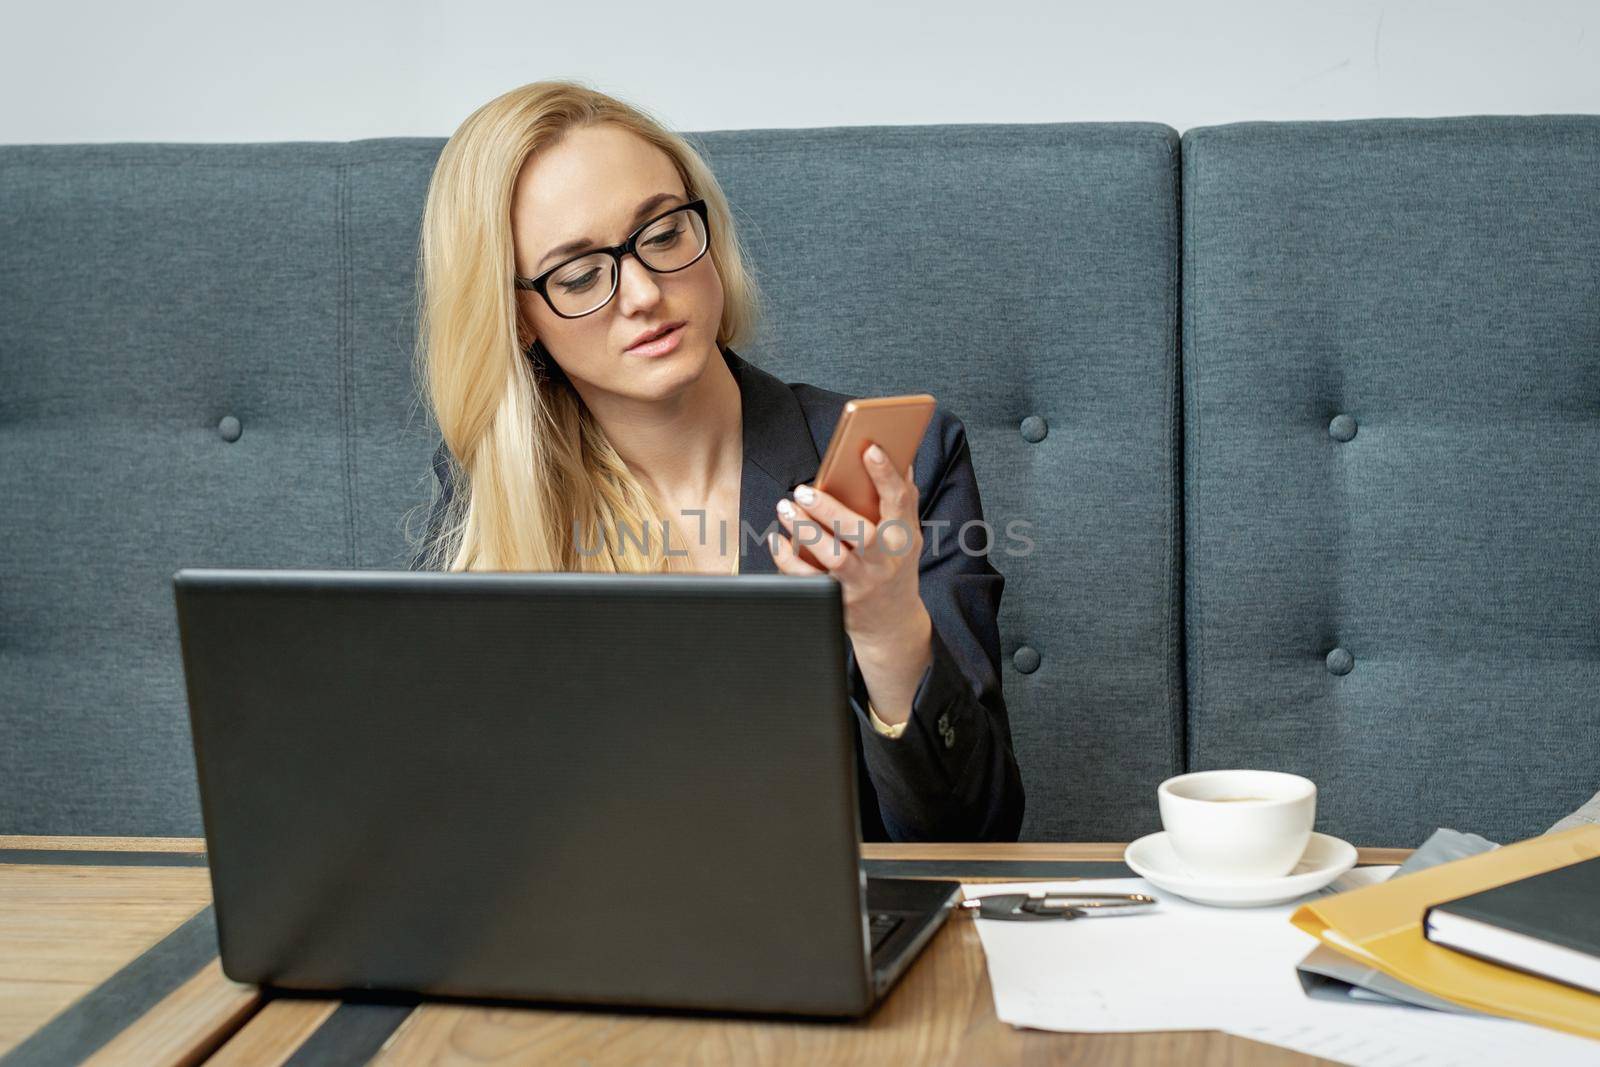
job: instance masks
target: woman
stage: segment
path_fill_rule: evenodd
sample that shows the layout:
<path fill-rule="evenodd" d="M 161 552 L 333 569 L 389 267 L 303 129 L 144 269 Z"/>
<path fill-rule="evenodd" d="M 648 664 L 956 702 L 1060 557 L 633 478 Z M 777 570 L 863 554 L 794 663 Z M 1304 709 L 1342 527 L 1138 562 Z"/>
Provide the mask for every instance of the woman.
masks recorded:
<path fill-rule="evenodd" d="M 997 616 L 1003 581 L 984 555 L 968 553 L 954 533 L 983 515 L 962 423 L 939 409 L 910 469 L 869 462 L 883 514 L 876 528 L 809 484 L 846 397 L 805 384 L 786 384 L 736 355 L 754 330 L 757 298 L 722 191 L 689 143 L 629 105 L 574 83 L 540 81 L 505 94 L 472 113 L 445 145 L 432 178 L 423 219 L 418 372 L 443 438 L 433 464 L 441 487 L 415 567 L 443 570 L 491 570 L 828 574 L 840 582 L 858 753 L 863 836 L 869 840 L 1016 840 L 1025 805 L 1000 685 Z M 923 523 L 944 533 L 924 542 Z"/>

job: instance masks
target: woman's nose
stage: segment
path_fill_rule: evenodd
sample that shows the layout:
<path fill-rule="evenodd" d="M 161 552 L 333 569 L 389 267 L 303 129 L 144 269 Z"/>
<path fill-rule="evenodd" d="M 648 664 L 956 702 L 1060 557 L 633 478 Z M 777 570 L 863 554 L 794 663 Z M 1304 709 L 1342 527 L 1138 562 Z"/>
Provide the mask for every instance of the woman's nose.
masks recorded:
<path fill-rule="evenodd" d="M 624 313 L 651 307 L 659 300 L 659 289 L 654 274 L 637 261 L 635 257 L 629 256 L 622 259 L 617 298 Z"/>

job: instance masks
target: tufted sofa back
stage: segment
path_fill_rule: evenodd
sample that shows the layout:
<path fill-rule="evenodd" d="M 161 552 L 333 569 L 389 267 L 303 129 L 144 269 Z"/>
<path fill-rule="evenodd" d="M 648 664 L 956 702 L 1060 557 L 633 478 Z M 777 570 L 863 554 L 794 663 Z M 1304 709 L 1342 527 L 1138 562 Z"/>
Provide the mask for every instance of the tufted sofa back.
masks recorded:
<path fill-rule="evenodd" d="M 1373 844 L 1411 844 L 1440 823 L 1509 838 L 1536 832 L 1600 787 L 1594 512 L 1600 385 L 1598 118 L 1533 118 L 1232 125 L 1188 132 L 1142 123 L 938 126 L 726 131 L 693 135 L 727 190 L 769 303 L 761 339 L 740 353 L 781 377 L 857 394 L 929 390 L 966 423 L 988 520 L 1033 522 L 1034 552 L 994 557 L 1007 579 L 1002 615 L 1005 690 L 1028 794 L 1024 839 L 1121 840 L 1155 829 L 1154 785 L 1185 768 L 1250 764 L 1304 770 L 1324 785 L 1319 828 Z M 193 834 L 201 832 L 169 583 L 180 565 L 402 568 L 433 489 L 428 460 L 438 438 L 411 382 L 417 225 L 438 138 L 340 143 L 0 146 L 0 484 L 6 561 L 0 579 L 0 833 Z"/>
<path fill-rule="evenodd" d="M 1319 824 L 1352 840 L 1414 845 L 1442 825 L 1508 841 L 1540 833 L 1600 788 L 1600 248 L 1600 116 L 1488 117 L 1237 125 L 1189 131 L 1184 138 L 1184 415 L 1188 761 L 1196 768 L 1262 764 L 1307 774 L 1320 783 Z"/>

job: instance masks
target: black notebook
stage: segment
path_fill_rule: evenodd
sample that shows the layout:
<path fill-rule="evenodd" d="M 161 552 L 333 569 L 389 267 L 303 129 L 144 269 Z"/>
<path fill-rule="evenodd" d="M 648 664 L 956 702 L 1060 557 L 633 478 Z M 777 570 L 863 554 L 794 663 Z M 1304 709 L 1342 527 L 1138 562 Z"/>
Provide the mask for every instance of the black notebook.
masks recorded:
<path fill-rule="evenodd" d="M 1564 866 L 1481 892 L 1430 907 L 1424 915 L 1424 932 L 1429 941 L 1494 962 L 1600 994 L 1600 856 Z"/>

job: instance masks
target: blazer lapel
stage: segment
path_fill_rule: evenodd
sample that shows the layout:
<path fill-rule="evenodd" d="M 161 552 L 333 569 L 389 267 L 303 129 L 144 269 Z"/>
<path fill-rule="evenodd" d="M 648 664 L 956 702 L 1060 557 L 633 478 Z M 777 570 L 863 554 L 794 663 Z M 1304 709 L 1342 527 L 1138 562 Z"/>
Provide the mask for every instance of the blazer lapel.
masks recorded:
<path fill-rule="evenodd" d="M 788 495 L 795 486 L 814 477 L 821 462 L 809 426 L 793 390 L 783 381 L 742 359 L 730 348 L 723 348 L 724 358 L 740 387 L 743 459 L 740 491 L 739 574 L 778 573 L 764 538 L 769 529 L 783 533 L 775 510 L 778 500 Z"/>

